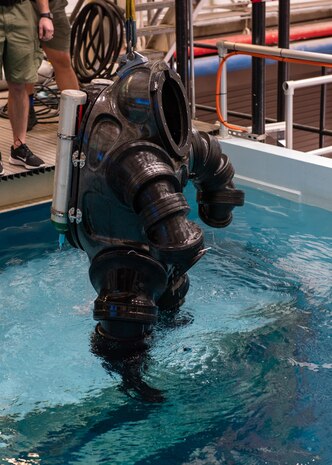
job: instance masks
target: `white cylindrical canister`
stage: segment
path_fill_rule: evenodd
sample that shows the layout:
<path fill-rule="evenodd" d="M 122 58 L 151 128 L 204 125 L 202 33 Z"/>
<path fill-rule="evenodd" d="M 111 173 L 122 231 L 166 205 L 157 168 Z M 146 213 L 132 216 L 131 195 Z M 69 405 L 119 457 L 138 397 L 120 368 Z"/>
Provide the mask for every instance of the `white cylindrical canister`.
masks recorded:
<path fill-rule="evenodd" d="M 78 90 L 65 90 L 61 92 L 60 104 L 60 108 L 57 145 L 54 182 L 53 200 L 51 210 L 51 220 L 58 232 L 63 233 L 68 229 L 67 222 L 67 214 L 72 171 L 72 152 L 73 140 L 75 137 L 77 114 L 77 106 L 85 104 L 87 97 L 86 93 Z"/>

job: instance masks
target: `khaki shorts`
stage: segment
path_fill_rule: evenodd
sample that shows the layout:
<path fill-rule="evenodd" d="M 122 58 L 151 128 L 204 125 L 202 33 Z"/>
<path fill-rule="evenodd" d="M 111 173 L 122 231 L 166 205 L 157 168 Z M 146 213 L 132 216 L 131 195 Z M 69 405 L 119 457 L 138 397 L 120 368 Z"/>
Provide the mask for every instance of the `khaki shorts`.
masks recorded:
<path fill-rule="evenodd" d="M 71 27 L 66 13 L 65 8 L 68 4 L 67 0 L 49 0 L 50 9 L 53 14 L 54 35 L 52 39 L 46 42 L 42 43 L 45 47 L 61 51 L 69 52 L 70 50 Z M 39 18 L 38 9 L 35 1 L 31 1 L 37 16 Z"/>
<path fill-rule="evenodd" d="M 0 6 L 0 78 L 2 78 L 2 65 L 4 69 L 6 80 L 15 83 L 32 83 L 37 81 L 38 75 L 37 73 L 42 60 L 42 54 L 39 47 L 39 42 L 36 23 L 31 4 L 29 0 L 27 0 L 9 7 Z"/>

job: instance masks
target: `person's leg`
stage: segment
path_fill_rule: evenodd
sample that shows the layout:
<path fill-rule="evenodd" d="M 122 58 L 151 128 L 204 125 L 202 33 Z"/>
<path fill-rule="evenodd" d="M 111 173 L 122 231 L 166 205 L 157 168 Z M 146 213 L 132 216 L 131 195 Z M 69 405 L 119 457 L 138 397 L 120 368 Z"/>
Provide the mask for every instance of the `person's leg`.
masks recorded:
<path fill-rule="evenodd" d="M 18 2 L 11 8 L 6 9 L 6 23 L 12 26 L 7 29 L 4 66 L 5 74 L 7 79 L 9 92 L 8 103 L 8 112 L 13 131 L 14 143 L 18 138 L 25 144 L 29 105 L 29 100 L 26 88 L 26 83 L 33 83 L 37 80 L 38 76 L 37 72 L 41 62 L 43 54 L 39 44 L 39 40 L 36 27 L 36 19 L 30 2 Z"/>
<path fill-rule="evenodd" d="M 32 169 L 44 167 L 45 165 L 44 161 L 40 158 L 33 154 L 26 144 L 26 137 L 29 106 L 29 101 L 25 83 L 15 83 L 7 81 L 9 93 L 8 94 L 8 115 L 12 127 L 13 137 L 13 144 L 11 148 L 11 154 L 9 160 L 10 164 L 23 166 L 28 169 Z"/>
<path fill-rule="evenodd" d="M 70 53 L 71 29 L 66 10 L 68 4 L 67 0 L 49 0 L 50 8 L 53 14 L 54 36 L 49 42 L 43 42 L 42 47 L 48 59 L 51 63 L 54 70 L 56 83 L 60 91 L 67 89 L 79 90 L 79 84 L 75 73 L 72 67 Z"/>
<path fill-rule="evenodd" d="M 3 63 L 8 86 L 8 112 L 13 134 L 13 143 L 9 160 L 11 164 L 24 166 L 28 169 L 33 169 L 45 166 L 43 160 L 33 154 L 26 144 L 26 136 L 29 105 L 28 95 L 26 91 L 26 83 L 32 83 L 37 81 L 37 71 L 40 65 L 39 41 L 31 3 L 27 2 L 16 3 L 10 8 L 6 8 L 6 23 L 12 26 L 7 30 L 6 39 L 5 58 Z"/>
<path fill-rule="evenodd" d="M 43 42 L 42 46 L 47 58 L 52 64 L 57 85 L 60 91 L 67 89 L 79 90 L 79 85 L 78 80 L 72 66 L 69 52 L 47 47 Z M 27 84 L 26 88 L 29 98 L 29 111 L 27 129 L 30 132 L 38 122 L 36 113 L 34 109 L 34 84 Z"/>
<path fill-rule="evenodd" d="M 9 82 L 7 82 L 9 91 L 8 98 L 8 114 L 12 129 L 13 133 L 14 148 L 18 147 L 21 143 L 25 144 L 26 140 L 27 123 L 28 119 L 29 105 L 29 99 L 26 90 L 25 84 Z"/>
<path fill-rule="evenodd" d="M 58 87 L 60 91 L 67 89 L 79 90 L 79 84 L 75 73 L 72 67 L 71 62 L 70 56 L 69 52 L 65 51 L 58 50 L 47 47 L 45 43 L 43 43 L 42 46 L 45 53 L 48 59 L 51 63 L 53 67 L 55 75 L 55 79 Z"/>

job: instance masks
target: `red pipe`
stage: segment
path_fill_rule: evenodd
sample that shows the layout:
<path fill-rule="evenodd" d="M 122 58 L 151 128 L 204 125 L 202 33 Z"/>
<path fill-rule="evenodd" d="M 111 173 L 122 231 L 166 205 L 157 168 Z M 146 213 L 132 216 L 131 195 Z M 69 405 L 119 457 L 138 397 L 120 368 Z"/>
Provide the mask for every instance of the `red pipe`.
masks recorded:
<path fill-rule="evenodd" d="M 290 42 L 291 42 L 316 38 L 332 37 L 332 26 L 331 22 L 326 22 L 324 23 L 317 23 L 299 26 L 293 26 L 290 31 Z M 225 40 L 232 42 L 247 43 L 252 44 L 251 35 L 241 34 L 235 34 L 211 39 L 207 39 L 196 41 L 202 44 L 213 45 L 220 41 Z M 266 45 L 278 45 L 278 29 L 266 30 Z M 214 50 L 194 47 L 194 51 L 195 57 L 212 55 L 216 55 L 218 51 Z"/>

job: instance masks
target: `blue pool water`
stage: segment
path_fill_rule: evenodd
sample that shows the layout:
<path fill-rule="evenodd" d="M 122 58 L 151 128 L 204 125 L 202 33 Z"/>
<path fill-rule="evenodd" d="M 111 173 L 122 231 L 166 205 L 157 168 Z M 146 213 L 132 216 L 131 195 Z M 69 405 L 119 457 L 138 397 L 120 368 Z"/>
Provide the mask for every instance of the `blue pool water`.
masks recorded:
<path fill-rule="evenodd" d="M 106 363 L 91 351 L 91 335 L 93 331 L 92 306 L 95 294 L 88 277 L 88 262 L 84 252 L 68 247 L 59 252 L 56 236 L 47 219 L 49 206 L 29 211 L 25 219 L 14 214 L 1 216 L 0 295 L 0 464 L 83 465 L 107 464 L 114 465 L 264 465 L 332 465 L 331 429 L 332 419 L 332 344 L 331 338 L 332 290 L 332 214 L 323 210 L 302 206 L 246 187 L 246 205 L 235 210 L 233 223 L 222 231 L 204 227 L 209 253 L 190 271 L 191 289 L 175 323 L 162 321 L 157 325 L 147 353 L 135 359 Z M 144 385 L 161 390 L 163 402 L 152 402 L 135 387 L 135 375 Z M 193 191 L 189 190 L 193 219 L 197 220 Z"/>

